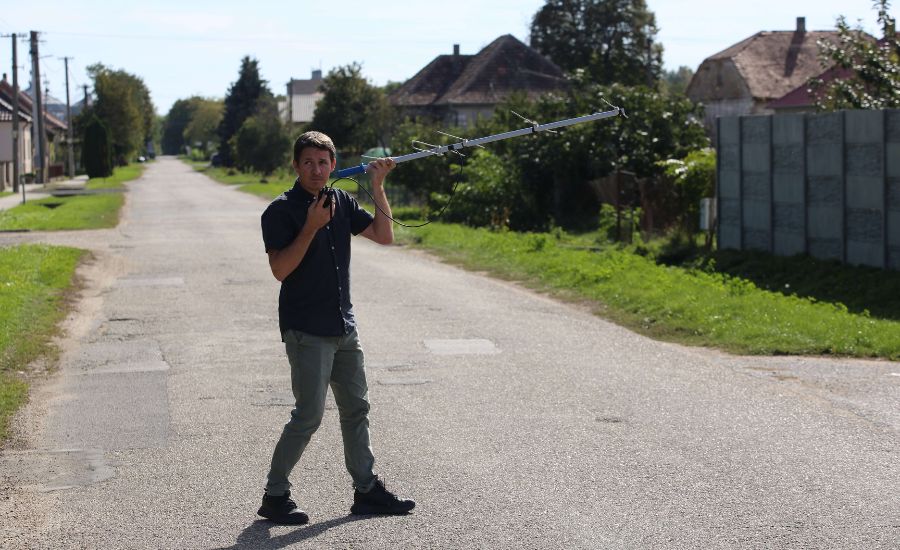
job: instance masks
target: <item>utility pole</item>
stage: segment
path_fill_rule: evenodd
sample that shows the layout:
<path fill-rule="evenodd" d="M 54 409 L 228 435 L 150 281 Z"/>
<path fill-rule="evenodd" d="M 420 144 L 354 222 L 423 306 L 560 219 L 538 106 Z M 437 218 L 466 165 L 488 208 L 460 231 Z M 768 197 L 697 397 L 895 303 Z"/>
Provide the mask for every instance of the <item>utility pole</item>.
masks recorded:
<path fill-rule="evenodd" d="M 13 87 L 12 108 L 12 127 L 13 171 L 13 192 L 19 192 L 20 168 L 20 159 L 19 136 L 20 129 L 19 116 L 19 92 L 17 72 L 18 71 L 17 58 L 17 36 L 14 32 L 12 35 L 12 83 Z M 24 184 L 23 187 L 23 204 L 24 202 Z"/>
<path fill-rule="evenodd" d="M 38 31 L 30 31 L 30 51 L 32 58 L 32 85 L 35 96 L 33 99 L 33 111 L 34 115 L 33 126 L 35 130 L 35 139 L 33 140 L 38 150 L 37 161 L 35 168 L 36 183 L 46 183 L 46 164 L 45 160 L 46 152 L 46 145 L 45 122 L 43 112 L 43 101 L 41 89 L 40 67 L 38 45 Z"/>
<path fill-rule="evenodd" d="M 69 80 L 68 62 L 71 57 L 64 57 L 66 88 L 66 102 L 67 142 L 67 155 L 68 159 L 67 170 L 67 174 L 69 178 L 74 178 L 75 174 L 74 161 L 73 124 L 70 101 Z"/>

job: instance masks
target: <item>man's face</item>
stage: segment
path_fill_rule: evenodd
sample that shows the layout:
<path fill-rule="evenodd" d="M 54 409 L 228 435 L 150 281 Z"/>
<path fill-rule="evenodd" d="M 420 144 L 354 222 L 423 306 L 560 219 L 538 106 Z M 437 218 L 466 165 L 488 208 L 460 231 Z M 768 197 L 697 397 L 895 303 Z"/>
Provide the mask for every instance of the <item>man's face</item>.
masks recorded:
<path fill-rule="evenodd" d="M 330 173 L 335 169 L 336 161 L 331 159 L 330 152 L 313 147 L 305 147 L 301 152 L 298 160 L 293 161 L 293 165 L 296 172 L 299 177 L 301 186 L 309 192 L 315 194 L 324 187 L 328 182 Z"/>

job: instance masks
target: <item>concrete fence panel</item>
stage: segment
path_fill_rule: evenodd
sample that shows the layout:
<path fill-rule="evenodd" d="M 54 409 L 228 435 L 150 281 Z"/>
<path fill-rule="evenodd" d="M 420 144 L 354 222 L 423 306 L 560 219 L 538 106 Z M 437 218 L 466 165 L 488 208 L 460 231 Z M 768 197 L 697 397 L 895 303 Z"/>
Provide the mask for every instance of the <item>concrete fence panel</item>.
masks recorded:
<path fill-rule="evenodd" d="M 890 269 L 900 269 L 900 110 L 885 111 L 885 165 L 886 187 L 885 191 L 886 217 L 886 243 L 888 259 L 887 264 Z"/>
<path fill-rule="evenodd" d="M 718 118 L 717 149 L 718 236 L 720 248 L 765 250 L 781 255 L 808 254 L 819 258 L 834 259 L 853 264 L 900 269 L 900 110 L 844 111 L 835 113 L 729 117 Z"/>

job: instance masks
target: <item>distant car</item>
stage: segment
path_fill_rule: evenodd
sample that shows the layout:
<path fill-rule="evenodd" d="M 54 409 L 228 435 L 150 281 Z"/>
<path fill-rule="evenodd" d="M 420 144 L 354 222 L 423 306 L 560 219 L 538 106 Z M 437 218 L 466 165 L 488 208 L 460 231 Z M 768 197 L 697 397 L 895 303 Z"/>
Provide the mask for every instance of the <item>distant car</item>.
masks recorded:
<path fill-rule="evenodd" d="M 139 163 L 143 163 L 146 162 L 147 159 L 143 156 L 139 156 L 137 160 L 138 160 Z"/>
<path fill-rule="evenodd" d="M 220 166 L 221 164 L 221 158 L 219 153 L 217 152 L 218 153 L 213 153 L 210 158 L 210 162 L 211 166 L 216 167 Z"/>

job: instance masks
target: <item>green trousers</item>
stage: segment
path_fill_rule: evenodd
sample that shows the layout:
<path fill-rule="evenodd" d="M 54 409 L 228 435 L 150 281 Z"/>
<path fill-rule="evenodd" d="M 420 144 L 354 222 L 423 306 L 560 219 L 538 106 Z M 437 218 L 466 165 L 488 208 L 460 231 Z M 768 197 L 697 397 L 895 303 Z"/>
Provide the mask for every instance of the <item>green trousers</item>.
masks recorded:
<path fill-rule="evenodd" d="M 356 331 L 340 337 L 320 337 L 289 329 L 283 335 L 291 370 L 291 380 L 295 406 L 274 450 L 265 493 L 275 496 L 281 496 L 292 487 L 288 477 L 323 419 L 327 389 L 331 386 L 339 412 L 346 467 L 352 478 L 354 487 L 361 492 L 368 492 L 375 483 L 374 458 L 370 444 L 368 415 L 369 409 L 363 352 Z"/>

